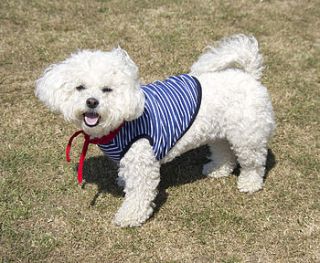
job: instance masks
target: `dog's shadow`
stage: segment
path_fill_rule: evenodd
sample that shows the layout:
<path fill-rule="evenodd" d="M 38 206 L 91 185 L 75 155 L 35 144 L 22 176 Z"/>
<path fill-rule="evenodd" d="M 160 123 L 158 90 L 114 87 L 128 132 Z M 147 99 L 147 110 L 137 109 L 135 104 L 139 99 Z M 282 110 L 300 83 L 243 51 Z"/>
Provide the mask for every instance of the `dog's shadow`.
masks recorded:
<path fill-rule="evenodd" d="M 206 178 L 202 174 L 202 166 L 209 161 L 207 157 L 210 155 L 208 147 L 204 146 L 186 153 L 170 162 L 161 166 L 161 180 L 158 188 L 159 192 L 155 201 L 156 205 L 155 211 L 156 213 L 166 201 L 168 195 L 166 191 L 169 187 L 172 187 L 190 183 Z M 109 193 L 116 197 L 124 196 L 123 189 L 117 185 L 116 181 L 118 169 L 117 165 L 106 157 L 104 156 L 90 157 L 85 161 L 83 173 L 85 183 L 81 186 L 85 188 L 87 184 L 93 184 L 97 185 L 97 192 L 90 203 L 93 207 L 95 205 L 97 200 L 102 193 Z M 276 163 L 275 155 L 273 153 L 271 149 L 269 149 L 267 158 L 265 179 L 267 179 L 269 172 L 275 167 Z M 237 177 L 240 173 L 240 167 L 238 166 L 233 173 Z"/>

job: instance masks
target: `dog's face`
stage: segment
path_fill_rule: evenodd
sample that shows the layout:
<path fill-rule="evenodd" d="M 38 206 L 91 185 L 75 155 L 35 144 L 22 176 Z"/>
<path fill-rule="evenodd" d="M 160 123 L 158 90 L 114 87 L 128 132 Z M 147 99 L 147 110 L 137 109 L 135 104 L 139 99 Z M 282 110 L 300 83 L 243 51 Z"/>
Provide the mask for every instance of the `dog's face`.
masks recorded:
<path fill-rule="evenodd" d="M 62 114 L 66 120 L 75 123 L 77 127 L 83 130 L 88 134 L 94 137 L 100 137 L 107 134 L 121 125 L 122 122 L 134 119 L 141 115 L 144 97 L 139 84 L 137 67 L 124 50 L 118 48 L 109 52 L 93 51 L 81 51 L 73 55 L 61 63 L 54 64 L 47 68 L 43 75 L 36 83 L 36 96 L 54 111 Z"/>

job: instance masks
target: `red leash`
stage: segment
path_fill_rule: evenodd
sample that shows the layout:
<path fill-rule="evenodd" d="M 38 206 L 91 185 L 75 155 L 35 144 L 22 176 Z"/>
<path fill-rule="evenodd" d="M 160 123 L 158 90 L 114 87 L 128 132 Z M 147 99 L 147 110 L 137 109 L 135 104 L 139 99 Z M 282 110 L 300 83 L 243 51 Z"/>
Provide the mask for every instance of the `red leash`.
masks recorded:
<path fill-rule="evenodd" d="M 75 137 L 82 133 L 84 136 L 84 142 L 81 153 L 79 158 L 78 175 L 78 183 L 80 184 L 82 183 L 83 175 L 83 170 L 84 162 L 88 148 L 89 144 L 106 144 L 113 140 L 122 127 L 123 125 L 120 126 L 120 127 L 106 135 L 100 138 L 96 138 L 90 139 L 90 136 L 87 134 L 82 130 L 75 132 L 70 138 L 67 145 L 66 150 L 66 158 L 67 162 L 71 162 L 70 155 L 70 154 L 72 143 Z"/>

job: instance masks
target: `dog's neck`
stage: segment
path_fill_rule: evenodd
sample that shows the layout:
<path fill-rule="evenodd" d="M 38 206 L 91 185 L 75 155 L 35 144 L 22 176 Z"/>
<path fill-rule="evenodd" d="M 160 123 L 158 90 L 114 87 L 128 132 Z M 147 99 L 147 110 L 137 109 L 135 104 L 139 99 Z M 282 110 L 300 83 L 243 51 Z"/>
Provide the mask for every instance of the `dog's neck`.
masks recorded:
<path fill-rule="evenodd" d="M 84 162 L 88 148 L 89 144 L 106 144 L 113 140 L 116 136 L 124 124 L 121 124 L 118 128 L 112 131 L 108 134 L 100 138 L 92 138 L 82 130 L 75 132 L 70 138 L 66 148 L 66 158 L 67 162 L 70 162 L 70 152 L 72 144 L 73 139 L 79 135 L 82 134 L 84 135 L 84 142 L 81 154 L 79 159 L 78 172 L 78 181 L 80 185 L 82 183 L 83 175 L 83 168 Z"/>

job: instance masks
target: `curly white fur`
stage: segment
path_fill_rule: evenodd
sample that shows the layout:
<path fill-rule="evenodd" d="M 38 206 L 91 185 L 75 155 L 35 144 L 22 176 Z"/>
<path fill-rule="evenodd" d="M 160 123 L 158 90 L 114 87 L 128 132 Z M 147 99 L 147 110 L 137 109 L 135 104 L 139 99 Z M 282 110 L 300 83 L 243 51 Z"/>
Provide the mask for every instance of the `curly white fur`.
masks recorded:
<path fill-rule="evenodd" d="M 259 80 L 262 74 L 263 66 L 263 59 L 259 51 L 258 43 L 256 39 L 252 36 L 248 36 L 241 34 L 237 34 L 239 35 L 234 35 L 228 38 L 225 38 L 218 42 L 216 47 L 208 46 L 205 53 L 200 56 L 197 62 L 192 65 L 191 70 L 192 73 L 198 75 L 203 73 L 212 72 L 216 72 L 225 70 L 228 68 L 238 68 L 242 69 L 256 79 Z"/>
<path fill-rule="evenodd" d="M 139 226 L 151 216 L 154 206 L 153 201 L 157 194 L 157 188 L 160 178 L 160 164 L 167 162 L 187 151 L 203 145 L 210 145 L 211 162 L 203 166 L 203 174 L 216 178 L 229 175 L 236 166 L 236 160 L 241 166 L 241 172 L 238 181 L 238 190 L 250 193 L 262 189 L 267 153 L 267 143 L 275 128 L 272 105 L 267 90 L 259 81 L 263 67 L 256 38 L 243 35 L 235 35 L 218 42 L 217 47 L 209 47 L 206 51 L 191 68 L 190 74 L 198 78 L 202 87 L 202 100 L 198 115 L 190 128 L 185 134 L 161 161 L 157 161 L 148 140 L 141 139 L 134 143 L 120 162 L 118 183 L 123 185 L 126 197 L 115 217 L 115 223 L 121 226 Z M 62 114 L 66 120 L 74 123 L 92 137 L 102 137 L 125 121 L 129 121 L 139 117 L 144 110 L 144 95 L 140 88 L 138 68 L 123 49 L 118 48 L 108 52 L 82 50 L 64 61 L 50 66 L 36 84 L 36 96 L 53 110 Z M 85 121 L 85 116 L 95 115 L 95 125 L 91 127 Z M 88 98 L 94 98 L 98 104 L 93 109 L 88 103 Z"/>
<path fill-rule="evenodd" d="M 41 78 L 37 80 L 36 87 L 36 96 L 55 112 L 62 113 L 65 119 L 74 123 L 80 128 L 93 137 L 101 137 L 118 127 L 124 121 L 129 121 L 134 119 L 140 115 L 143 110 L 144 98 L 140 86 L 137 67 L 124 50 L 117 48 L 110 52 L 94 51 L 84 50 L 72 55 L 63 62 L 49 66 Z M 92 97 L 96 98 L 99 102 L 99 106 L 95 111 L 99 114 L 101 119 L 98 126 L 93 128 L 86 125 L 83 121 L 83 114 L 88 111 L 86 100 Z M 103 87 L 117 87 L 109 94 L 102 91 Z M 77 91 L 76 87 L 82 85 L 86 88 L 81 91 Z"/>

